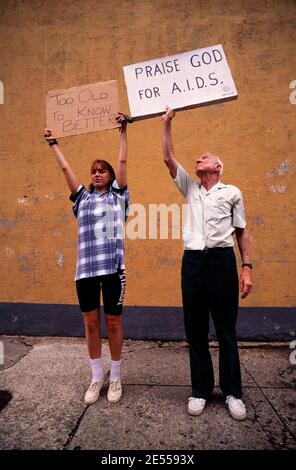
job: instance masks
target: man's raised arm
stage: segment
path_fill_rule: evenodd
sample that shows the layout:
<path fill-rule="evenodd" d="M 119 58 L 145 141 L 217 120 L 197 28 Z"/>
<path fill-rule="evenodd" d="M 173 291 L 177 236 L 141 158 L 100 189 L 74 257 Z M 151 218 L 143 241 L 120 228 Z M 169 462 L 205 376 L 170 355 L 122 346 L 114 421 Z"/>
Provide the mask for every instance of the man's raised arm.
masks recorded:
<path fill-rule="evenodd" d="M 176 179 L 178 163 L 175 157 L 173 145 L 172 141 L 171 128 L 171 122 L 175 115 L 175 112 L 170 108 L 166 105 L 166 114 L 162 115 L 163 126 L 163 130 L 162 145 L 163 149 L 164 161 L 170 171 L 171 176 Z"/>

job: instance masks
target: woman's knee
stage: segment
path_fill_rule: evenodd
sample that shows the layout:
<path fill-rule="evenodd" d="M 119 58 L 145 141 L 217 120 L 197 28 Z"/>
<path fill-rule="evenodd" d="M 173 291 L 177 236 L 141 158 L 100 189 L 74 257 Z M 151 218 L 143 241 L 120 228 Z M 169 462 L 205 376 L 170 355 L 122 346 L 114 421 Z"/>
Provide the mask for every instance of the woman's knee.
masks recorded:
<path fill-rule="evenodd" d="M 121 331 L 122 327 L 121 322 L 121 317 L 119 316 L 112 316 L 106 315 L 106 323 L 109 334 L 115 334 Z"/>
<path fill-rule="evenodd" d="M 89 334 L 94 334 L 92 333 L 98 332 L 99 328 L 99 318 L 98 313 L 86 313 L 85 315 L 84 313 L 84 318 L 85 328 Z"/>

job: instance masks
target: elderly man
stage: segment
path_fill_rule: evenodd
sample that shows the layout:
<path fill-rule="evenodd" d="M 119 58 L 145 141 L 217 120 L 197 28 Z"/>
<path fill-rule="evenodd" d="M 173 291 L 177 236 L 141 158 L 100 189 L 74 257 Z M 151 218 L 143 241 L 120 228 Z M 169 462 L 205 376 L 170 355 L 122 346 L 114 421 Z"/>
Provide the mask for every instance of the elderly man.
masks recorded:
<path fill-rule="evenodd" d="M 218 157 L 207 153 L 197 158 L 195 166 L 195 172 L 199 179 L 200 183 L 191 178 L 175 158 L 171 133 L 171 122 L 175 114 L 168 106 L 162 118 L 163 124 L 163 146 L 164 160 L 178 188 L 186 198 L 187 205 L 183 235 L 185 251 L 183 256 L 181 280 L 185 328 L 189 349 L 192 389 L 192 395 L 188 401 L 188 414 L 198 415 L 203 412 L 206 402 L 211 396 L 214 386 L 214 372 L 208 343 L 209 323 L 209 311 L 213 319 L 219 346 L 219 383 L 232 417 L 243 421 L 246 417 L 246 408 L 242 400 L 242 392 L 240 366 L 235 327 L 238 307 L 239 285 L 242 299 L 248 295 L 252 287 L 252 271 L 250 243 L 246 225 L 242 195 L 236 186 L 220 183 L 220 177 L 224 165 Z M 235 233 L 242 260 L 242 269 L 238 280 L 235 255 L 233 249 L 233 233 Z"/>

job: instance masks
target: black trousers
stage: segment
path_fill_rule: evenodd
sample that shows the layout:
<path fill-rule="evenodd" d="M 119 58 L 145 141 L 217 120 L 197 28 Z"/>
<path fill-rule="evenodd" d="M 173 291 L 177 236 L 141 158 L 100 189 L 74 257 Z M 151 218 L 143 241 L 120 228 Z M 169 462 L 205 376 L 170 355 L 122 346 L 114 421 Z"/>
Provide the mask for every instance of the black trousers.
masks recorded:
<path fill-rule="evenodd" d="M 207 251 L 185 250 L 182 261 L 182 292 L 185 329 L 189 347 L 192 388 L 192 397 L 209 399 L 214 387 L 214 375 L 212 361 L 209 349 L 208 335 L 209 331 L 209 313 L 211 313 L 215 327 L 217 339 L 219 344 L 219 382 L 222 392 L 225 396 L 232 395 L 238 398 L 242 397 L 240 366 L 235 327 L 237 318 L 239 289 L 235 255 L 232 248 L 214 248 Z"/>

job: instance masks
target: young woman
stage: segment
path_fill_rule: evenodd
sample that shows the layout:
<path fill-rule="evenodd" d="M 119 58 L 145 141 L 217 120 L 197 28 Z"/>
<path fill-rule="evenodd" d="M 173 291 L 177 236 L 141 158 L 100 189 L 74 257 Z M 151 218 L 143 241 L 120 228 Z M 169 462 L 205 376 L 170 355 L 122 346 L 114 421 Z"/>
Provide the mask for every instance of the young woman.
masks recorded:
<path fill-rule="evenodd" d="M 123 113 L 118 113 L 115 120 L 121 124 L 118 164 L 118 168 L 116 176 L 112 167 L 107 161 L 99 159 L 94 161 L 91 166 L 91 182 L 87 190 L 78 180 L 49 129 L 45 129 L 44 134 L 60 167 L 63 172 L 71 192 L 70 200 L 74 203 L 73 212 L 78 222 L 78 252 L 75 277 L 77 294 L 84 321 L 87 345 L 92 373 L 92 381 L 85 395 L 84 400 L 86 404 L 92 404 L 97 401 L 105 378 L 101 355 L 102 343 L 100 335 L 100 290 L 102 290 L 103 303 L 111 357 L 110 382 L 107 397 L 109 403 L 115 403 L 119 401 L 122 395 L 121 376 L 121 355 L 123 339 L 121 316 L 125 290 L 124 246 L 123 237 L 123 228 L 126 217 L 129 201 L 129 193 L 127 187 L 127 135 L 126 128 L 127 122 Z"/>

